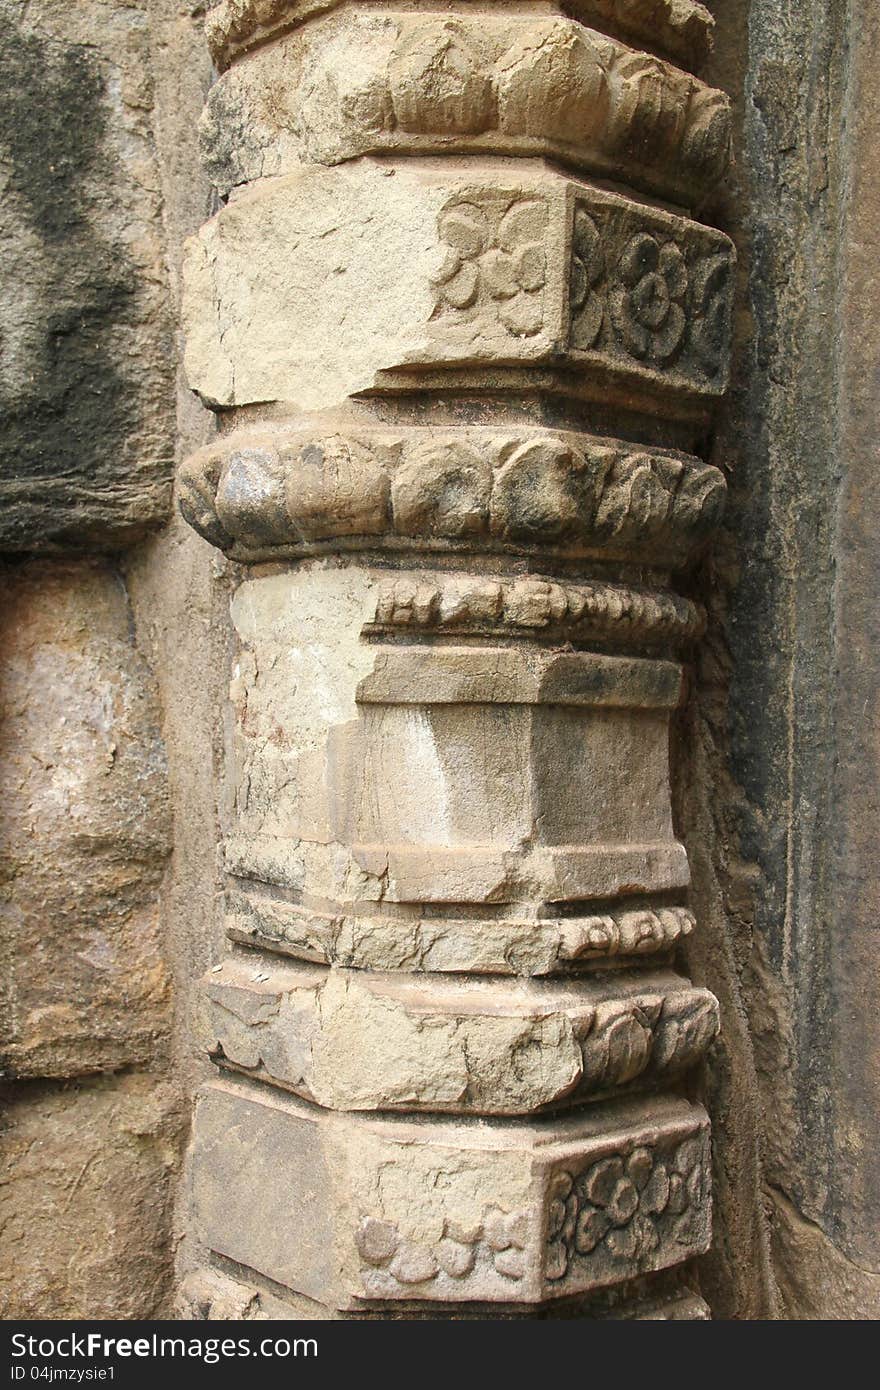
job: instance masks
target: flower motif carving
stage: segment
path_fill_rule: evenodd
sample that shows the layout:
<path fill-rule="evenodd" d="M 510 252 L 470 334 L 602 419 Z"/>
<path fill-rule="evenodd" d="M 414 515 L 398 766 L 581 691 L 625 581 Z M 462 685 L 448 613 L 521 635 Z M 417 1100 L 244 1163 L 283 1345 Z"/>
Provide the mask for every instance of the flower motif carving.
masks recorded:
<path fill-rule="evenodd" d="M 730 260 L 725 256 L 717 255 L 704 258 L 693 277 L 693 320 L 691 332 L 695 354 L 701 366 L 709 376 L 717 376 L 724 363 L 730 330 L 732 269 Z"/>
<path fill-rule="evenodd" d="M 364 1270 L 385 1270 L 398 1285 L 429 1284 L 440 1276 L 456 1281 L 465 1281 L 473 1272 L 479 1256 L 492 1265 L 497 1274 L 514 1284 L 524 1278 L 530 1221 L 528 1210 L 504 1213 L 495 1207 L 484 1211 L 483 1221 L 471 1226 L 448 1220 L 444 1223 L 442 1238 L 432 1245 L 403 1239 L 395 1222 L 369 1217 L 362 1220 L 354 1236 Z"/>
<path fill-rule="evenodd" d="M 610 295 L 611 316 L 620 341 L 632 357 L 664 364 L 670 362 L 682 346 L 686 325 L 684 302 L 688 287 L 688 274 L 684 256 L 675 241 L 661 242 L 648 232 L 639 232 L 630 239 L 624 248 L 618 264 L 618 283 Z"/>
<path fill-rule="evenodd" d="M 605 1259 L 618 1274 L 624 1265 L 628 1274 L 649 1268 L 664 1242 L 695 1243 L 706 1233 L 708 1181 L 703 1141 L 697 1135 L 684 1141 L 670 1154 L 639 1146 L 627 1158 L 621 1155 L 601 1159 L 579 1176 L 561 1170 L 553 1177 L 548 1218 L 547 1278 L 555 1281 L 564 1278 L 575 1260 Z"/>
<path fill-rule="evenodd" d="M 605 314 L 603 299 L 597 288 L 602 282 L 605 271 L 605 260 L 600 233 L 595 221 L 582 206 L 575 212 L 570 288 L 570 300 L 572 312 L 572 341 L 574 346 L 583 350 L 593 347 L 598 340 Z"/>
<path fill-rule="evenodd" d="M 456 313 L 476 312 L 488 301 L 497 304 L 497 317 L 511 335 L 530 338 L 542 330 L 544 316 L 543 293 L 546 282 L 546 256 L 545 243 L 548 214 L 546 205 L 538 198 L 524 198 L 513 202 L 496 222 L 495 209 L 472 202 L 458 202 L 441 215 L 439 229 L 445 252 L 443 263 L 433 277 L 441 311 Z"/>

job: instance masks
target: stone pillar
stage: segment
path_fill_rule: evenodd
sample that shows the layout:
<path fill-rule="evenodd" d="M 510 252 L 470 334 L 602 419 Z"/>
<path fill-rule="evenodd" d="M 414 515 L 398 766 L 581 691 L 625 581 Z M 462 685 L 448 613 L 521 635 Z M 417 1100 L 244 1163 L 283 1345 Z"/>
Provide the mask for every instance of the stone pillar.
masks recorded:
<path fill-rule="evenodd" d="M 672 583 L 703 545 L 725 501 L 723 475 L 696 456 L 726 383 L 733 251 L 727 238 L 688 215 L 725 170 L 729 137 L 728 100 L 690 75 L 710 37 L 707 10 L 687 0 L 424 6 L 226 0 L 209 12 L 208 35 L 220 70 L 201 124 L 205 160 L 226 203 L 189 246 L 185 313 L 189 383 L 218 414 L 219 438 L 188 461 L 178 481 L 184 516 L 243 569 L 235 596 L 225 857 L 229 954 L 204 979 L 203 1039 L 219 1070 L 198 1101 L 191 1161 L 191 1230 L 202 1257 L 183 1282 L 186 1315 L 279 1315 L 307 1307 L 326 1315 L 707 1317 L 687 1287 L 687 1260 L 708 1248 L 711 1225 L 708 1118 L 690 1096 L 688 1076 L 717 1032 L 716 1001 L 675 969 L 680 943 L 695 927 L 687 905 L 688 861 L 673 827 L 669 782 L 670 721 L 686 696 L 685 660 L 704 616 Z"/>

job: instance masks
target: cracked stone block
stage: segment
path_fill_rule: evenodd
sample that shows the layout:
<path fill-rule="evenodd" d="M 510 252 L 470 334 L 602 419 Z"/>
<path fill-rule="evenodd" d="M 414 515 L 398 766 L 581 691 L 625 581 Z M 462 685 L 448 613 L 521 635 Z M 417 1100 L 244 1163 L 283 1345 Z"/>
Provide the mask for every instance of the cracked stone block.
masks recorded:
<path fill-rule="evenodd" d="M 432 372 L 459 371 L 461 381 L 489 385 L 510 368 L 543 368 L 565 389 L 687 419 L 721 395 L 727 380 L 734 251 L 726 236 L 700 224 L 577 182 L 549 168 L 516 175 L 487 166 L 466 174 L 363 161 L 328 169 L 312 167 L 243 190 L 188 242 L 183 313 L 187 337 L 186 364 L 190 385 L 215 408 L 278 401 L 302 411 L 326 409 L 368 389 L 430 386 Z"/>
<path fill-rule="evenodd" d="M 197 1108 L 190 1178 L 195 1222 L 206 1248 L 282 1286 L 341 1310 L 411 1303 L 544 1304 L 668 1267 L 707 1248 L 710 1236 L 707 1120 L 701 1108 L 669 1098 L 597 1106 L 582 1114 L 537 1125 L 508 1120 L 471 1124 L 441 1120 L 384 1119 L 329 1113 L 245 1082 L 207 1086 Z"/>
<path fill-rule="evenodd" d="M 326 1108 L 345 1110 L 401 1110 L 513 1115 L 573 1104 L 631 1083 L 664 1081 L 695 1066 L 718 1031 L 718 1008 L 713 996 L 671 973 L 624 975 L 598 980 L 523 983 L 377 974 L 284 963 L 249 952 L 215 966 L 203 979 L 202 1044 L 216 1060 L 278 1084 Z"/>
<path fill-rule="evenodd" d="M 237 885 L 227 893 L 226 932 L 231 942 L 313 962 L 369 970 L 414 973 L 544 977 L 648 957 L 667 957 L 675 945 L 691 934 L 695 925 L 693 914 L 684 907 L 643 906 L 561 917 L 543 916 L 520 917 L 428 915 L 420 908 L 381 914 L 375 911 L 352 914 L 316 910 L 274 895 L 262 885 Z"/>

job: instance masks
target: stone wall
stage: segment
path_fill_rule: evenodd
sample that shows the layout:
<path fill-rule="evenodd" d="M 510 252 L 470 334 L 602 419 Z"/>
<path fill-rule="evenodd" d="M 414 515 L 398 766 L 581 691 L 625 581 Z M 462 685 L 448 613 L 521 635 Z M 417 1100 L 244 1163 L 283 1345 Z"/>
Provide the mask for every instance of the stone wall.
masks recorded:
<path fill-rule="evenodd" d="M 201 785 L 179 763 L 204 761 L 196 715 L 184 735 L 167 688 L 186 663 L 186 642 L 171 637 L 180 605 L 196 614 L 209 570 L 172 525 L 172 479 L 178 440 L 200 427 L 193 410 L 176 402 L 176 255 L 184 233 L 204 216 L 208 195 L 192 159 L 194 117 L 209 78 L 196 5 L 2 1 L 0 163 L 4 193 L 0 223 L 0 548 L 4 553 L 0 582 L 0 778 L 4 812 L 0 836 L 0 1068 L 2 1079 L 0 1235 L 0 1308 L 4 1317 L 159 1317 L 171 1307 L 173 1203 L 186 1121 L 186 1031 L 175 1010 L 173 978 L 204 894 L 191 886 L 187 844 L 194 823 L 211 825 L 213 801 L 192 811 Z M 201 691 L 211 664 L 206 642 L 199 656 Z"/>
<path fill-rule="evenodd" d="M 871 79 L 878 24 L 870 6 L 754 0 L 748 5 L 716 3 L 717 39 L 710 72 L 735 98 L 735 171 L 713 215 L 737 240 L 741 276 L 734 378 L 712 455 L 727 473 L 730 489 L 727 517 L 699 586 L 711 604 L 690 746 L 697 754 L 683 802 L 691 807 L 692 844 L 699 844 L 695 907 L 706 904 L 708 928 L 695 943 L 695 974 L 722 998 L 724 1043 L 710 1070 L 722 1221 L 712 1266 L 704 1275 L 719 1315 L 870 1319 L 878 1311 L 877 1174 L 878 1054 L 873 943 L 877 902 L 877 595 L 874 413 L 877 389 L 875 174 L 878 106 Z M 755 1222 L 763 1206 L 767 1230 Z"/>

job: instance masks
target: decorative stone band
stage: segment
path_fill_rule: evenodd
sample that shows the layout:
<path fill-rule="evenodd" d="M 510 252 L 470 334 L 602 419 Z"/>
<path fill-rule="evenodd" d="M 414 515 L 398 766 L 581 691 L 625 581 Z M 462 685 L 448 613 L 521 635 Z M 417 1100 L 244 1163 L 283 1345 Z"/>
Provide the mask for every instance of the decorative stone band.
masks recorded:
<path fill-rule="evenodd" d="M 610 405 L 691 422 L 723 393 L 727 383 L 734 253 L 730 239 L 700 224 L 573 180 L 555 169 L 523 160 L 515 174 L 507 163 L 487 163 L 478 176 L 414 160 L 394 166 L 360 160 L 332 169 L 310 166 L 244 190 L 187 242 L 183 309 L 187 332 L 186 367 L 190 384 L 214 408 L 283 402 L 300 411 L 328 408 L 360 393 L 419 389 L 446 377 L 474 388 L 490 389 L 501 369 L 543 368 L 557 389 Z"/>
<path fill-rule="evenodd" d="M 374 622 L 364 628 L 366 636 L 415 631 L 480 635 L 502 634 L 513 637 L 570 640 L 590 636 L 638 646 L 667 642 L 677 646 L 692 642 L 704 634 L 705 610 L 679 596 L 604 583 L 569 585 L 529 578 L 506 582 L 479 576 L 443 576 L 412 572 L 386 581 L 380 590 Z"/>
<path fill-rule="evenodd" d="M 368 549 L 586 554 L 644 563 L 646 547 L 653 565 L 681 566 L 692 556 L 721 516 L 727 491 L 722 472 L 692 457 L 667 451 L 645 450 L 572 432 L 541 429 L 450 428 L 368 429 L 343 433 L 286 425 L 268 429 L 235 430 L 190 457 L 178 474 L 178 501 L 185 519 L 206 539 L 239 560 L 272 559 L 340 549 Z M 595 588 L 581 613 L 596 622 L 601 604 Z M 648 613 L 643 609 L 633 625 L 639 627 Z"/>
<path fill-rule="evenodd" d="M 524 920 L 492 917 L 409 917 L 321 912 L 250 888 L 232 888 L 227 897 L 226 932 L 231 941 L 309 961 L 370 971 L 544 977 L 648 957 L 666 955 L 695 928 L 693 914 L 685 907 L 648 907 L 589 915 Z"/>
<path fill-rule="evenodd" d="M 239 184 L 288 173 L 301 161 L 334 164 L 365 154 L 462 152 L 555 157 L 600 176 L 611 177 L 686 205 L 702 199 L 724 173 L 729 159 L 731 113 L 729 98 L 674 67 L 558 16 L 500 13 L 495 7 L 458 16 L 377 8 L 343 10 L 258 49 L 226 73 L 211 90 L 199 129 L 206 170 L 223 194 Z"/>
<path fill-rule="evenodd" d="M 708 10 L 695 0 L 562 0 L 558 8 L 578 19 L 606 23 L 619 32 L 657 47 L 688 65 L 696 66 L 704 59 L 714 22 Z M 237 57 L 303 23 L 310 18 L 341 8 L 347 0 L 220 0 L 208 9 L 205 26 L 207 41 L 218 68 L 223 70 Z M 474 9 L 484 8 L 487 0 L 475 0 Z M 536 0 L 535 8 L 547 9 L 547 5 L 540 0 Z"/>
<path fill-rule="evenodd" d="M 202 981 L 204 1019 L 200 1031 L 205 1050 L 219 1062 L 276 1084 L 328 1109 L 522 1115 L 571 1106 L 630 1085 L 661 1084 L 695 1066 L 718 1032 L 718 1006 L 712 995 L 673 974 L 615 974 L 612 982 L 591 979 L 531 982 L 422 977 L 285 964 L 248 953 L 215 966 Z"/>
<path fill-rule="evenodd" d="M 314 1309 L 291 1293 L 284 1298 L 212 1267 L 200 1267 L 187 1274 L 179 1287 L 177 1301 L 178 1317 L 184 1320 L 242 1321 L 247 1320 L 289 1320 L 297 1316 L 310 1317 Z M 704 1301 L 688 1289 L 680 1288 L 663 1297 L 639 1299 L 622 1305 L 598 1303 L 593 1299 L 575 1309 L 578 1319 L 600 1318 L 614 1320 L 709 1320 L 711 1315 Z"/>
<path fill-rule="evenodd" d="M 582 1293 L 669 1267 L 708 1248 L 710 1233 L 708 1122 L 700 1107 L 663 1098 L 595 1106 L 576 1116 L 530 1123 L 514 1120 L 463 1121 L 370 1117 L 319 1110 L 275 1090 L 230 1079 L 207 1087 L 196 1110 L 191 1177 L 195 1224 L 206 1248 L 284 1287 L 342 1311 L 403 1303 L 539 1304 Z"/>
<path fill-rule="evenodd" d="M 672 838 L 646 842 L 577 844 L 508 848 L 481 844 L 391 843 L 383 839 L 328 846 L 308 840 L 244 833 L 230 835 L 224 843 L 225 869 L 230 875 L 302 894 L 311 886 L 318 896 L 332 896 L 345 905 L 381 897 L 390 904 L 457 904 L 462 905 L 511 904 L 525 900 L 557 904 L 672 892 L 689 887 L 690 877 L 685 848 Z M 394 809 L 389 803 L 390 788 L 384 788 L 379 813 L 390 817 Z M 437 808 L 421 804 L 420 825 Z M 471 795 L 475 816 L 479 806 L 475 792 Z"/>

